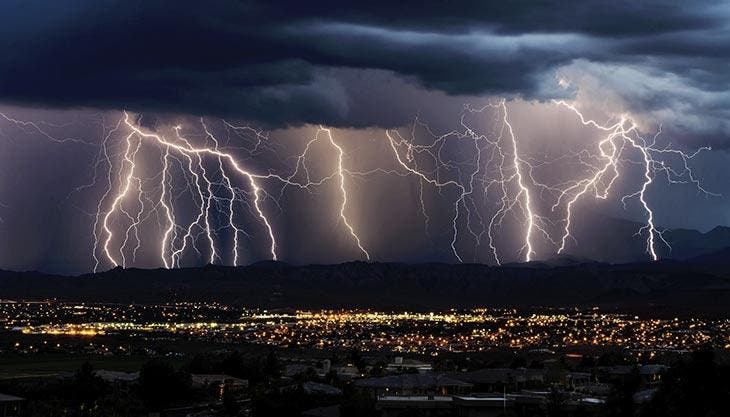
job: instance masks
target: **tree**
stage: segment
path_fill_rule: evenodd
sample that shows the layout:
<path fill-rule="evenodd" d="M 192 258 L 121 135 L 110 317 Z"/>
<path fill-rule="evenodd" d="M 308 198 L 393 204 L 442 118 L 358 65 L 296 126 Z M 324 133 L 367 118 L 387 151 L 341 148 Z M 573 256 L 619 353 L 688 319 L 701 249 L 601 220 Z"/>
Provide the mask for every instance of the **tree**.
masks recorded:
<path fill-rule="evenodd" d="M 264 371 L 267 377 L 274 378 L 280 378 L 282 371 L 282 367 L 276 354 L 275 351 L 271 350 L 266 357 L 264 365 Z"/>
<path fill-rule="evenodd" d="M 730 388 L 730 366 L 718 364 L 712 351 L 706 350 L 693 353 L 690 361 L 675 364 L 664 376 L 661 385 L 652 400 L 641 409 L 640 417 L 717 417 L 730 415 L 730 403 L 727 399 Z"/>
<path fill-rule="evenodd" d="M 641 381 L 638 369 L 635 367 L 630 374 L 615 386 L 607 401 L 608 412 L 610 416 L 623 417 L 631 417 L 635 415 L 636 407 L 634 400 L 634 396 L 640 385 Z"/>
<path fill-rule="evenodd" d="M 352 348 L 348 353 L 348 361 L 356 367 L 360 373 L 364 373 L 367 365 L 359 350 Z"/>
<path fill-rule="evenodd" d="M 187 368 L 190 373 L 203 374 L 210 373 L 214 373 L 216 367 L 211 358 L 210 355 L 206 354 L 198 353 L 193 357 L 189 363 Z"/>
<path fill-rule="evenodd" d="M 69 397 L 75 401 L 81 403 L 89 403 L 94 401 L 101 397 L 107 390 L 107 384 L 103 379 L 95 375 L 92 365 L 88 362 L 84 362 L 80 368 L 76 371 L 69 387 Z"/>
<path fill-rule="evenodd" d="M 342 417 L 366 417 L 377 416 L 378 413 L 375 407 L 376 403 L 375 399 L 363 392 L 359 391 L 354 391 L 345 397 L 340 407 L 340 412 Z"/>
<path fill-rule="evenodd" d="M 566 413 L 566 406 L 568 399 L 568 397 L 566 393 L 554 387 L 552 387 L 546 399 L 546 415 L 549 417 L 564 417 Z"/>
<path fill-rule="evenodd" d="M 182 402 L 188 398 L 191 391 L 191 380 L 190 375 L 181 371 L 177 371 L 171 364 L 160 360 L 151 360 L 146 363 L 140 371 L 139 382 L 139 386 L 140 396 L 151 409 L 157 410 L 178 402 Z"/>

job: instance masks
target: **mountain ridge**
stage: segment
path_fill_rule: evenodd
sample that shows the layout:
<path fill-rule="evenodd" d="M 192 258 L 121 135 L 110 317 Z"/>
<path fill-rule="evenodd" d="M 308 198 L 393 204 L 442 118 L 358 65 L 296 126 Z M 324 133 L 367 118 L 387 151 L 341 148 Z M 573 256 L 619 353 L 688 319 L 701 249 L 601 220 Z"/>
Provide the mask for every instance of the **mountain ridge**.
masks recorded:
<path fill-rule="evenodd" d="M 422 264 L 349 262 L 335 265 L 314 265 L 296 266 L 281 262 L 269 262 L 237 267 L 212 265 L 197 268 L 165 269 L 113 269 L 95 274 L 85 274 L 73 277 L 27 272 L 0 271 L 0 293 L 3 299 L 55 299 L 68 301 L 146 303 L 185 301 L 215 301 L 264 308 L 320 308 L 435 309 L 488 306 L 519 307 L 588 307 L 672 314 L 678 312 L 713 314 L 725 313 L 730 301 L 729 247 L 720 251 L 712 258 L 696 258 L 684 261 L 675 260 L 618 264 L 610 264 L 574 259 L 574 264 L 537 262 L 528 264 L 499 266 L 435 263 Z"/>

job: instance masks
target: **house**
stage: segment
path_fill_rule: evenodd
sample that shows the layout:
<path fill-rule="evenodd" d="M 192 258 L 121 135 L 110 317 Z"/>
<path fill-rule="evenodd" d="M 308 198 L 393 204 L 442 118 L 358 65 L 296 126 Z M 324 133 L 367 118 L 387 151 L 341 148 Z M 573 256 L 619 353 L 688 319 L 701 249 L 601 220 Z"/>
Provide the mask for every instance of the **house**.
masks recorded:
<path fill-rule="evenodd" d="M 565 379 L 565 386 L 572 389 L 583 387 L 590 384 L 592 377 L 591 373 L 581 372 L 567 372 Z"/>
<path fill-rule="evenodd" d="M 357 378 L 363 376 L 362 372 L 359 371 L 358 368 L 352 365 L 348 364 L 349 365 L 334 368 L 335 371 L 338 378 L 345 380 L 349 380 Z"/>
<path fill-rule="evenodd" d="M 339 405 L 332 405 L 334 406 L 323 407 L 319 407 L 303 411 L 301 415 L 304 417 L 340 417 L 340 410 Z"/>
<path fill-rule="evenodd" d="M 362 379 L 355 381 L 354 385 L 359 389 L 370 392 L 375 396 L 395 396 L 393 395 L 404 396 L 441 395 L 464 394 L 471 392 L 473 384 L 439 374 L 427 373 L 410 373 L 374 378 Z"/>
<path fill-rule="evenodd" d="M 627 380 L 631 377 L 634 372 L 637 372 L 637 367 L 632 365 L 613 365 L 599 368 L 599 374 L 601 375 L 602 379 L 611 382 L 619 382 Z"/>
<path fill-rule="evenodd" d="M 444 417 L 453 415 L 453 398 L 450 396 L 382 396 L 377 399 L 376 409 L 380 411 L 382 417 L 394 417 L 403 415 L 411 412 L 416 415 L 426 417 Z"/>
<path fill-rule="evenodd" d="M 485 394 L 483 395 L 461 396 L 453 396 L 455 415 L 459 417 L 495 417 L 504 415 L 506 409 L 511 409 L 514 404 L 514 399 L 503 395 L 493 394 Z"/>
<path fill-rule="evenodd" d="M 237 378 L 222 374 L 191 374 L 192 386 L 199 388 L 206 388 L 213 391 L 219 400 L 223 399 L 225 393 L 235 394 L 233 395 L 241 396 L 248 387 L 248 380 Z"/>
<path fill-rule="evenodd" d="M 328 384 L 325 384 L 312 381 L 307 381 L 302 384 L 302 388 L 305 393 L 310 394 L 337 396 L 342 395 L 342 391 L 341 389 Z"/>
<path fill-rule="evenodd" d="M 191 374 L 192 384 L 196 387 L 205 387 L 216 386 L 216 387 L 225 385 L 226 387 L 247 388 L 248 386 L 248 380 L 237 378 L 223 374 Z"/>
<path fill-rule="evenodd" d="M 520 415 L 541 415 L 550 399 L 552 392 L 547 390 L 524 390 L 514 393 L 471 394 L 467 395 L 406 395 L 402 396 L 386 395 L 378 397 L 376 405 L 377 409 L 381 411 L 383 417 L 405 415 L 414 415 L 432 417 L 452 416 L 463 417 L 493 417 L 504 416 L 505 412 Z M 582 416 L 592 416 L 599 412 L 605 403 L 604 399 L 580 394 L 571 394 L 567 392 L 562 392 L 566 399 L 564 406 L 566 410 L 575 413 L 580 412 Z"/>
<path fill-rule="evenodd" d="M 25 401 L 23 398 L 5 394 L 0 394 L 0 417 L 15 417 L 21 415 L 22 407 Z"/>
<path fill-rule="evenodd" d="M 314 366 L 310 364 L 295 363 L 293 364 L 287 364 L 284 369 L 284 376 L 287 377 L 292 378 L 297 376 L 302 375 L 310 371 L 316 374 L 316 370 Z"/>
<path fill-rule="evenodd" d="M 639 367 L 639 372 L 642 382 L 646 385 L 650 385 L 652 386 L 657 385 L 660 383 L 663 376 L 669 368 L 664 365 L 643 365 Z"/>
<path fill-rule="evenodd" d="M 410 359 L 405 359 L 399 356 L 394 358 L 394 362 L 387 365 L 386 369 L 390 372 L 411 372 L 415 371 L 421 373 L 429 372 L 432 371 L 432 365 L 428 363 L 416 360 Z"/>
<path fill-rule="evenodd" d="M 661 382 L 662 377 L 669 368 L 664 365 L 656 365 L 650 364 L 637 366 L 625 365 L 619 365 L 602 368 L 602 372 L 606 375 L 609 380 L 625 380 L 637 374 L 640 378 L 643 385 L 655 385 Z"/>
<path fill-rule="evenodd" d="M 128 383 L 136 381 L 139 377 L 139 372 L 132 372 L 112 371 L 100 369 L 94 371 L 94 375 L 104 380 L 104 381 L 113 383 L 116 382 L 123 382 Z"/>
<path fill-rule="evenodd" d="M 452 374 L 451 377 L 465 382 L 471 383 L 476 391 L 481 392 L 501 392 L 505 389 L 509 391 L 515 391 L 527 388 L 531 388 L 543 385 L 545 381 L 545 369 L 507 368 L 488 368 L 464 373 Z"/>

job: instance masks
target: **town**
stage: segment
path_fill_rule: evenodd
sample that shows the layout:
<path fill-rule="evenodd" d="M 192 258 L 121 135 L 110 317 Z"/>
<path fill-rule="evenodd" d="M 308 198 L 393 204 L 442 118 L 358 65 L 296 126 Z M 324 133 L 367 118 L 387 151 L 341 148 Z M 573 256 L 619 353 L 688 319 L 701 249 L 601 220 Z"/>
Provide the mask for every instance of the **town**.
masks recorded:
<path fill-rule="evenodd" d="M 4 300 L 0 307 L 0 416 L 40 416 L 51 407 L 72 413 L 88 407 L 125 407 L 127 415 L 193 416 L 224 415 L 238 416 L 281 415 L 325 416 L 370 415 L 496 416 L 609 415 L 626 412 L 626 407 L 651 413 L 656 396 L 665 395 L 664 378 L 683 378 L 681 373 L 698 366 L 726 373 L 730 346 L 730 319 L 703 317 L 654 318 L 589 309 L 528 309 L 487 308 L 428 312 L 335 310 L 263 310 L 213 303 L 115 304 Z M 69 397 L 66 392 L 84 392 L 84 398 Z M 95 389 L 73 387 L 79 384 L 94 385 Z M 708 392 L 723 388 L 711 385 Z M 697 384 L 710 383 L 711 376 Z"/>

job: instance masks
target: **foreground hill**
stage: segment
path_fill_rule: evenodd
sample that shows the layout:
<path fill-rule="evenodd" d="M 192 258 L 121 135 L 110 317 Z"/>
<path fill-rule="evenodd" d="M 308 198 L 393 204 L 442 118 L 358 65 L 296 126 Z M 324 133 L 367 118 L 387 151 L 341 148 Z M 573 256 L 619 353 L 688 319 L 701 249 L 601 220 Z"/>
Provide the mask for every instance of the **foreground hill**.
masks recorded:
<path fill-rule="evenodd" d="M 683 262 L 673 261 L 611 265 L 574 259 L 499 267 L 471 264 L 406 264 L 353 262 L 336 265 L 291 266 L 283 263 L 269 262 L 242 267 L 211 266 L 173 270 L 115 269 L 94 275 L 66 277 L 30 272 L 0 272 L 0 299 L 41 299 L 54 298 L 73 301 L 136 302 L 144 303 L 184 300 L 210 300 L 269 308 L 335 308 L 339 307 L 403 309 L 456 308 L 479 306 L 546 306 L 565 307 L 576 306 L 661 312 L 669 314 L 689 312 L 725 313 L 730 301 L 730 272 L 726 272 L 728 250 L 711 256 Z"/>

